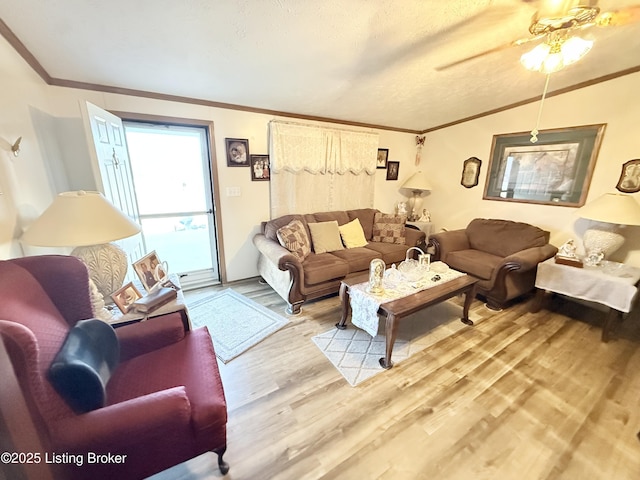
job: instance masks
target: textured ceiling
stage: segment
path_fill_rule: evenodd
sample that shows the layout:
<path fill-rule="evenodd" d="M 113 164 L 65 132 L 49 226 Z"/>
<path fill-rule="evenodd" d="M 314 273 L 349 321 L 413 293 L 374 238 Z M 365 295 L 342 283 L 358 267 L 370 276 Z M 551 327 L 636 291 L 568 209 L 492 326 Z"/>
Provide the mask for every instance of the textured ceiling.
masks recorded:
<path fill-rule="evenodd" d="M 425 130 L 539 96 L 546 80 L 542 74 L 529 72 L 519 65 L 519 56 L 535 44 L 506 49 L 442 71 L 433 68 L 529 35 L 527 28 L 540 2 L 520 0 L 192 0 L 114 0 L 101 2 L 81 0 L 0 0 L 0 18 L 52 78 L 179 96 L 301 115 L 413 130 Z M 597 42 L 584 60 L 551 76 L 550 92 L 640 66 L 640 22 L 625 26 L 588 29 Z M 623 8 L 639 1 L 599 1 L 602 10 Z"/>

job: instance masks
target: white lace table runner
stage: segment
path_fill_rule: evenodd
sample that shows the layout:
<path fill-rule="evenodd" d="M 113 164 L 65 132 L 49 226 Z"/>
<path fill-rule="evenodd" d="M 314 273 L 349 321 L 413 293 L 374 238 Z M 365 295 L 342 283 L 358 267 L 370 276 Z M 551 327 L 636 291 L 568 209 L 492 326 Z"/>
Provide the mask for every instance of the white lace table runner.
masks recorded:
<path fill-rule="evenodd" d="M 384 293 L 379 295 L 373 295 L 367 292 L 368 282 L 352 285 L 349 290 L 350 302 L 352 312 L 351 319 L 351 323 L 355 326 L 365 331 L 373 337 L 377 336 L 379 320 L 377 313 L 381 304 L 407 296 L 425 289 L 433 287 L 467 274 L 449 268 L 447 271 L 442 273 L 430 272 L 424 279 L 417 282 L 403 282 L 393 285 L 386 277 L 383 281 Z M 435 282 L 431 279 L 437 275 L 441 278 Z"/>

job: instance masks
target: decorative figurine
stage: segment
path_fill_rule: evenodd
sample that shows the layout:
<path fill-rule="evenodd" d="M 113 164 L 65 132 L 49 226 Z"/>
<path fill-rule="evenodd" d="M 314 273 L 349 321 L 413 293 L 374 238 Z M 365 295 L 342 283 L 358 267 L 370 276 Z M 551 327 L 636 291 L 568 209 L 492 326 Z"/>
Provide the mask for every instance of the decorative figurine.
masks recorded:
<path fill-rule="evenodd" d="M 407 215 L 407 203 L 405 202 L 398 202 L 397 207 L 396 205 L 397 214 L 400 215 Z"/>
<path fill-rule="evenodd" d="M 422 215 L 418 220 L 420 222 L 431 222 L 430 212 L 423 208 Z"/>
<path fill-rule="evenodd" d="M 565 257 L 574 258 L 576 258 L 576 247 L 575 242 L 573 239 L 569 239 L 559 248 L 558 255 Z"/>
<path fill-rule="evenodd" d="M 370 262 L 369 275 L 369 285 L 366 291 L 374 295 L 379 295 L 384 293 L 383 283 L 383 279 L 385 270 L 385 262 L 381 259 L 374 259 Z"/>

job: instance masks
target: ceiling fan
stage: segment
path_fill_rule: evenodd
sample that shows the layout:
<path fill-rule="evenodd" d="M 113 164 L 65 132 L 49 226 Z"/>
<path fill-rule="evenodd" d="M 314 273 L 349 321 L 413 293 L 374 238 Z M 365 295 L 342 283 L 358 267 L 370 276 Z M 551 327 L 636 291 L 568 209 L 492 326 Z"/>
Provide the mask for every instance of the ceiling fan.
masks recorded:
<path fill-rule="evenodd" d="M 435 71 L 442 71 L 481 57 L 510 48 L 541 40 L 540 49 L 547 52 L 559 51 L 569 40 L 573 44 L 580 43 L 572 39 L 582 40 L 573 34 L 594 26 L 601 27 L 619 26 L 632 23 L 640 20 L 640 4 L 630 6 L 621 9 L 601 12 L 596 1 L 547 1 L 543 1 L 539 10 L 533 15 L 529 30 L 531 36 L 514 40 L 508 43 L 435 67 Z M 586 53 L 591 45 L 582 44 L 582 49 L 587 48 L 576 60 Z M 529 68 L 543 71 L 548 74 L 550 72 L 539 68 Z"/>

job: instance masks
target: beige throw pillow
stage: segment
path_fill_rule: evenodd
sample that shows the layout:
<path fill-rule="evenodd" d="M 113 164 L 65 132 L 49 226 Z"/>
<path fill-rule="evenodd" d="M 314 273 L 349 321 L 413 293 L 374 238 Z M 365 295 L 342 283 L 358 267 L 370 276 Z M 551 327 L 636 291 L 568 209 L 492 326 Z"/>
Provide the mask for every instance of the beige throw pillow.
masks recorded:
<path fill-rule="evenodd" d="M 373 232 L 372 241 L 386 243 L 405 244 L 406 237 L 405 224 L 407 219 L 406 215 L 394 215 L 377 212 L 374 218 Z"/>
<path fill-rule="evenodd" d="M 314 252 L 317 254 L 335 251 L 344 249 L 341 239 L 337 221 L 335 221 L 312 223 L 308 223 L 308 226 L 311 233 L 311 238 Z"/>
<path fill-rule="evenodd" d="M 280 244 L 288 250 L 302 261 L 311 253 L 311 248 L 309 239 L 304 226 L 300 220 L 292 220 L 291 222 L 277 230 L 276 235 Z"/>
<path fill-rule="evenodd" d="M 359 219 L 356 218 L 352 221 L 339 227 L 339 231 L 343 242 L 347 249 L 367 246 L 368 243 L 365 237 L 363 229 Z"/>

